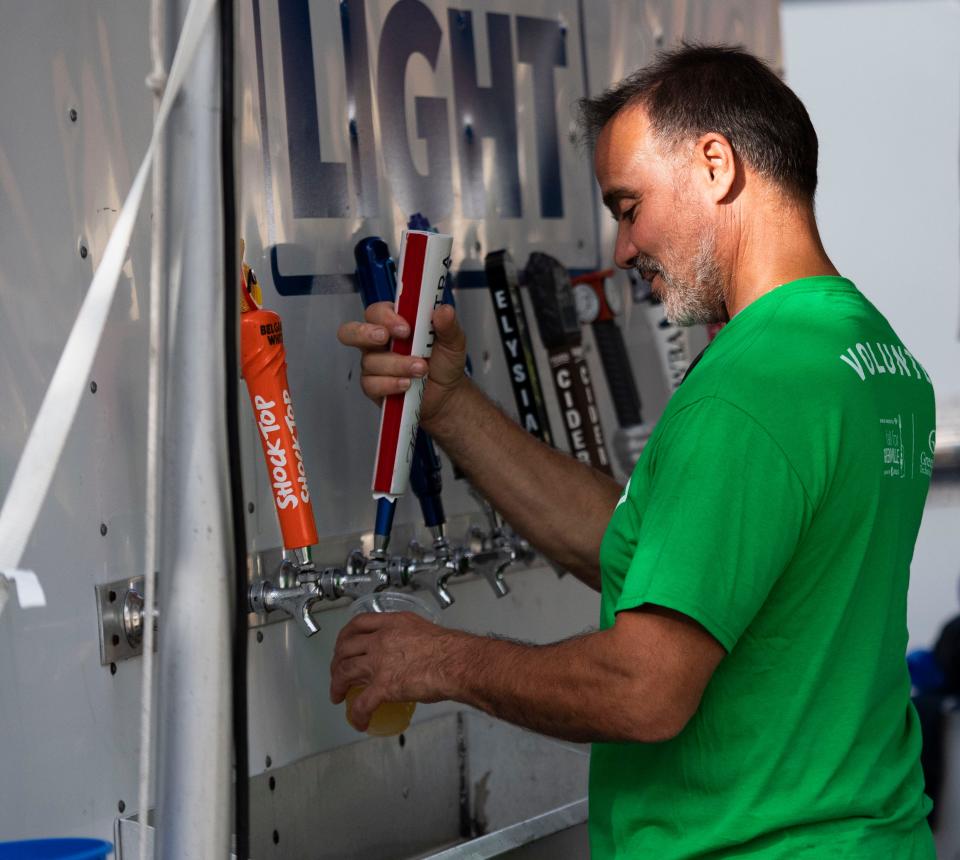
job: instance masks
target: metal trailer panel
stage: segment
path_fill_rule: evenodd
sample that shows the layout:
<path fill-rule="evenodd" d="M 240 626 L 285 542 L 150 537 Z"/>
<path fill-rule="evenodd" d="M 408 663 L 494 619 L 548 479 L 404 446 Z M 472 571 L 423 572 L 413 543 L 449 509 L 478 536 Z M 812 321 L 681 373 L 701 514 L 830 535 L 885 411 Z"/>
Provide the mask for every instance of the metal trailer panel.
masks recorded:
<path fill-rule="evenodd" d="M 369 528 L 374 512 L 367 490 L 376 438 L 376 411 L 358 394 L 358 359 L 333 341 L 337 324 L 359 314 L 360 298 L 347 291 L 352 242 L 375 229 L 394 244 L 407 209 L 427 207 L 438 195 L 406 171 L 417 194 L 397 191 L 396 146 L 384 137 L 382 123 L 396 106 L 378 100 L 377 63 L 404 42 L 383 45 L 383 25 L 410 11 L 436 23 L 436 68 L 421 54 L 412 55 L 402 77 L 407 139 L 417 173 L 435 165 L 427 150 L 445 143 L 436 122 L 417 127 L 416 111 L 435 121 L 445 103 L 452 210 L 438 224 L 458 236 L 454 267 L 465 272 L 457 300 L 483 387 L 504 405 L 512 401 L 487 291 L 470 288 L 484 252 L 506 244 L 521 265 L 530 249 L 549 250 L 571 267 L 591 268 L 609 259 L 611 228 L 600 218 L 588 163 L 569 138 L 570 104 L 587 90 L 595 93 L 652 55 L 660 31 L 665 45 L 676 35 L 706 40 L 731 37 L 779 63 L 776 2 L 713 2 L 466 2 L 455 8 L 469 14 L 478 88 L 490 86 L 497 69 L 488 45 L 509 46 L 514 72 L 518 189 L 495 180 L 502 168 L 492 140 L 477 143 L 492 202 L 484 218 L 467 217 L 463 205 L 461 142 L 469 119 L 477 136 L 481 120 L 458 114 L 450 39 L 465 51 L 466 30 L 442 3 L 373 1 L 345 5 L 365 12 L 378 207 L 364 218 L 295 217 L 277 6 L 250 1 L 238 5 L 241 81 L 238 151 L 242 166 L 241 228 L 269 306 L 283 316 L 294 399 L 324 545 Z M 121 800 L 127 814 L 136 803 L 140 659 L 100 666 L 94 586 L 141 573 L 148 325 L 149 213 L 140 217 L 91 383 L 24 562 L 40 573 L 50 603 L 44 609 L 22 610 L 11 601 L 0 621 L 0 839 L 82 834 L 110 838 Z M 86 0 L 65 4 L 0 2 L 0 293 L 0 487 L 7 487 L 44 390 L 148 140 L 152 116 L 146 5 Z M 279 767 L 357 738 L 326 699 L 327 664 L 343 610 L 321 613 L 322 632 L 309 641 L 289 622 L 251 630 L 250 711 L 252 770 Z M 444 623 L 541 641 L 581 631 L 596 622 L 597 597 L 571 579 L 543 569 L 511 576 L 512 594 L 497 602 L 483 581 L 460 582 Z M 310 2 L 313 63 L 302 75 L 315 83 L 318 147 L 324 161 L 343 164 L 349 193 L 354 186 L 343 34 L 338 5 Z M 552 69 L 564 217 L 543 217 L 534 68 L 518 60 L 520 16 L 565 32 L 565 65 Z M 655 419 L 669 394 L 647 315 L 629 306 L 622 321 L 648 419 Z M 244 476 L 249 502 L 248 530 L 254 552 L 270 552 L 280 544 L 252 418 L 244 428 Z M 445 503 L 450 517 L 473 513 L 475 505 L 445 467 Z M 418 522 L 416 506 L 408 498 L 400 502 L 398 524 Z M 508 218 L 498 208 L 518 193 L 524 217 Z M 288 275 L 309 275 L 308 294 L 292 295 Z M 449 705 L 419 707 L 416 720 L 443 713 Z M 258 73 L 257 16 L 262 43 L 263 101 Z M 611 407 L 603 402 L 601 416 L 608 431 L 615 426 Z M 603 378 L 585 335 L 594 378 Z M 185 456 L 170 438 L 165 457 Z M 354 77 L 354 107 L 364 99 Z"/>
<path fill-rule="evenodd" d="M 220 109 L 221 38 L 218 18 L 214 14 L 206 21 L 197 54 L 167 125 L 164 214 L 170 284 L 179 281 L 176 302 L 171 302 L 162 452 L 163 504 L 157 605 L 163 607 L 157 667 L 157 763 L 158 857 L 188 860 L 224 856 L 228 850 L 233 822 L 231 700 L 235 567 L 228 473 L 226 397 L 225 320 Z M 187 2 L 170 4 L 173 20 L 185 20 Z"/>

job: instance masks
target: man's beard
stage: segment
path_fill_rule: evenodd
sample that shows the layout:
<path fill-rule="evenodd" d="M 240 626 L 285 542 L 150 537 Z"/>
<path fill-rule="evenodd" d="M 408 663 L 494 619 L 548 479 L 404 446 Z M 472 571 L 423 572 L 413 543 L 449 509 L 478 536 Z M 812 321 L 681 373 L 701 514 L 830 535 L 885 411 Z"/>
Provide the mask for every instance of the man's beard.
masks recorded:
<path fill-rule="evenodd" d="M 675 325 L 685 326 L 723 322 L 727 320 L 722 272 L 716 254 L 716 230 L 711 228 L 700 233 L 697 252 L 690 267 L 692 271 L 689 279 L 677 274 L 683 267 L 682 261 L 670 255 L 665 266 L 652 257 L 638 255 L 635 265 L 643 278 L 650 278 L 658 273 L 664 283 L 660 293 L 666 318 Z"/>

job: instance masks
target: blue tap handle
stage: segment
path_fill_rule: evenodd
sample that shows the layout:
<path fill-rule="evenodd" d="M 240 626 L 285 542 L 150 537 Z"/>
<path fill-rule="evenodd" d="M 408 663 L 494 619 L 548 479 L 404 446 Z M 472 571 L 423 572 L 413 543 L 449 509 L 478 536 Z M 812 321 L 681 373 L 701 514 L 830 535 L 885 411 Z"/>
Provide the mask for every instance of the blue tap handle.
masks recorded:
<path fill-rule="evenodd" d="M 440 461 L 431 438 L 426 432 L 418 429 L 415 444 L 410 474 L 410 486 L 419 501 L 425 525 L 429 528 L 441 527 L 446 523 L 442 502 L 442 473 Z M 396 293 L 396 266 L 384 241 L 377 237 L 367 237 L 356 244 L 354 254 L 357 265 L 356 276 L 357 285 L 365 308 L 371 304 L 382 301 L 394 302 Z"/>
<path fill-rule="evenodd" d="M 414 456 L 410 476 L 410 485 L 420 504 L 425 526 L 431 529 L 445 524 L 445 517 L 442 501 L 442 470 L 441 463 L 431 438 L 425 431 L 418 429 L 414 450 Z"/>
<path fill-rule="evenodd" d="M 395 302 L 396 286 L 396 266 L 384 241 L 378 237 L 367 237 L 356 244 L 354 251 L 356 265 L 356 282 L 365 309 L 371 304 L 383 301 Z"/>

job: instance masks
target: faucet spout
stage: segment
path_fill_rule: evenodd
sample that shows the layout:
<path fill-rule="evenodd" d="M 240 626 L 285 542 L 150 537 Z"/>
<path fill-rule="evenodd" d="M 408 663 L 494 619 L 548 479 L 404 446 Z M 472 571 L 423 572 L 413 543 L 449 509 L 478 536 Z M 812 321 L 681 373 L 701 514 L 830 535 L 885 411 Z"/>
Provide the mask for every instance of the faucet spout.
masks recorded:
<path fill-rule="evenodd" d="M 277 610 L 282 610 L 293 618 L 306 636 L 312 636 L 320 629 L 311 616 L 312 606 L 323 597 L 319 589 L 316 581 L 305 580 L 289 587 L 277 587 L 267 580 L 261 580 L 251 586 L 249 594 L 249 605 L 253 612 L 267 613 Z"/>

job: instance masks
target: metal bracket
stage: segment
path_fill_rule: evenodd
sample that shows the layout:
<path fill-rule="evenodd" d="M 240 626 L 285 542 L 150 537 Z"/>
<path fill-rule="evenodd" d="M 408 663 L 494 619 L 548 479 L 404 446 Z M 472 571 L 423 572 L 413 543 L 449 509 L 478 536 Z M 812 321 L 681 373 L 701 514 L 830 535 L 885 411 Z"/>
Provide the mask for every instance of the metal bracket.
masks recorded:
<path fill-rule="evenodd" d="M 144 599 L 144 576 L 138 576 L 95 586 L 99 630 L 101 665 L 105 666 L 142 655 L 143 645 Z"/>

